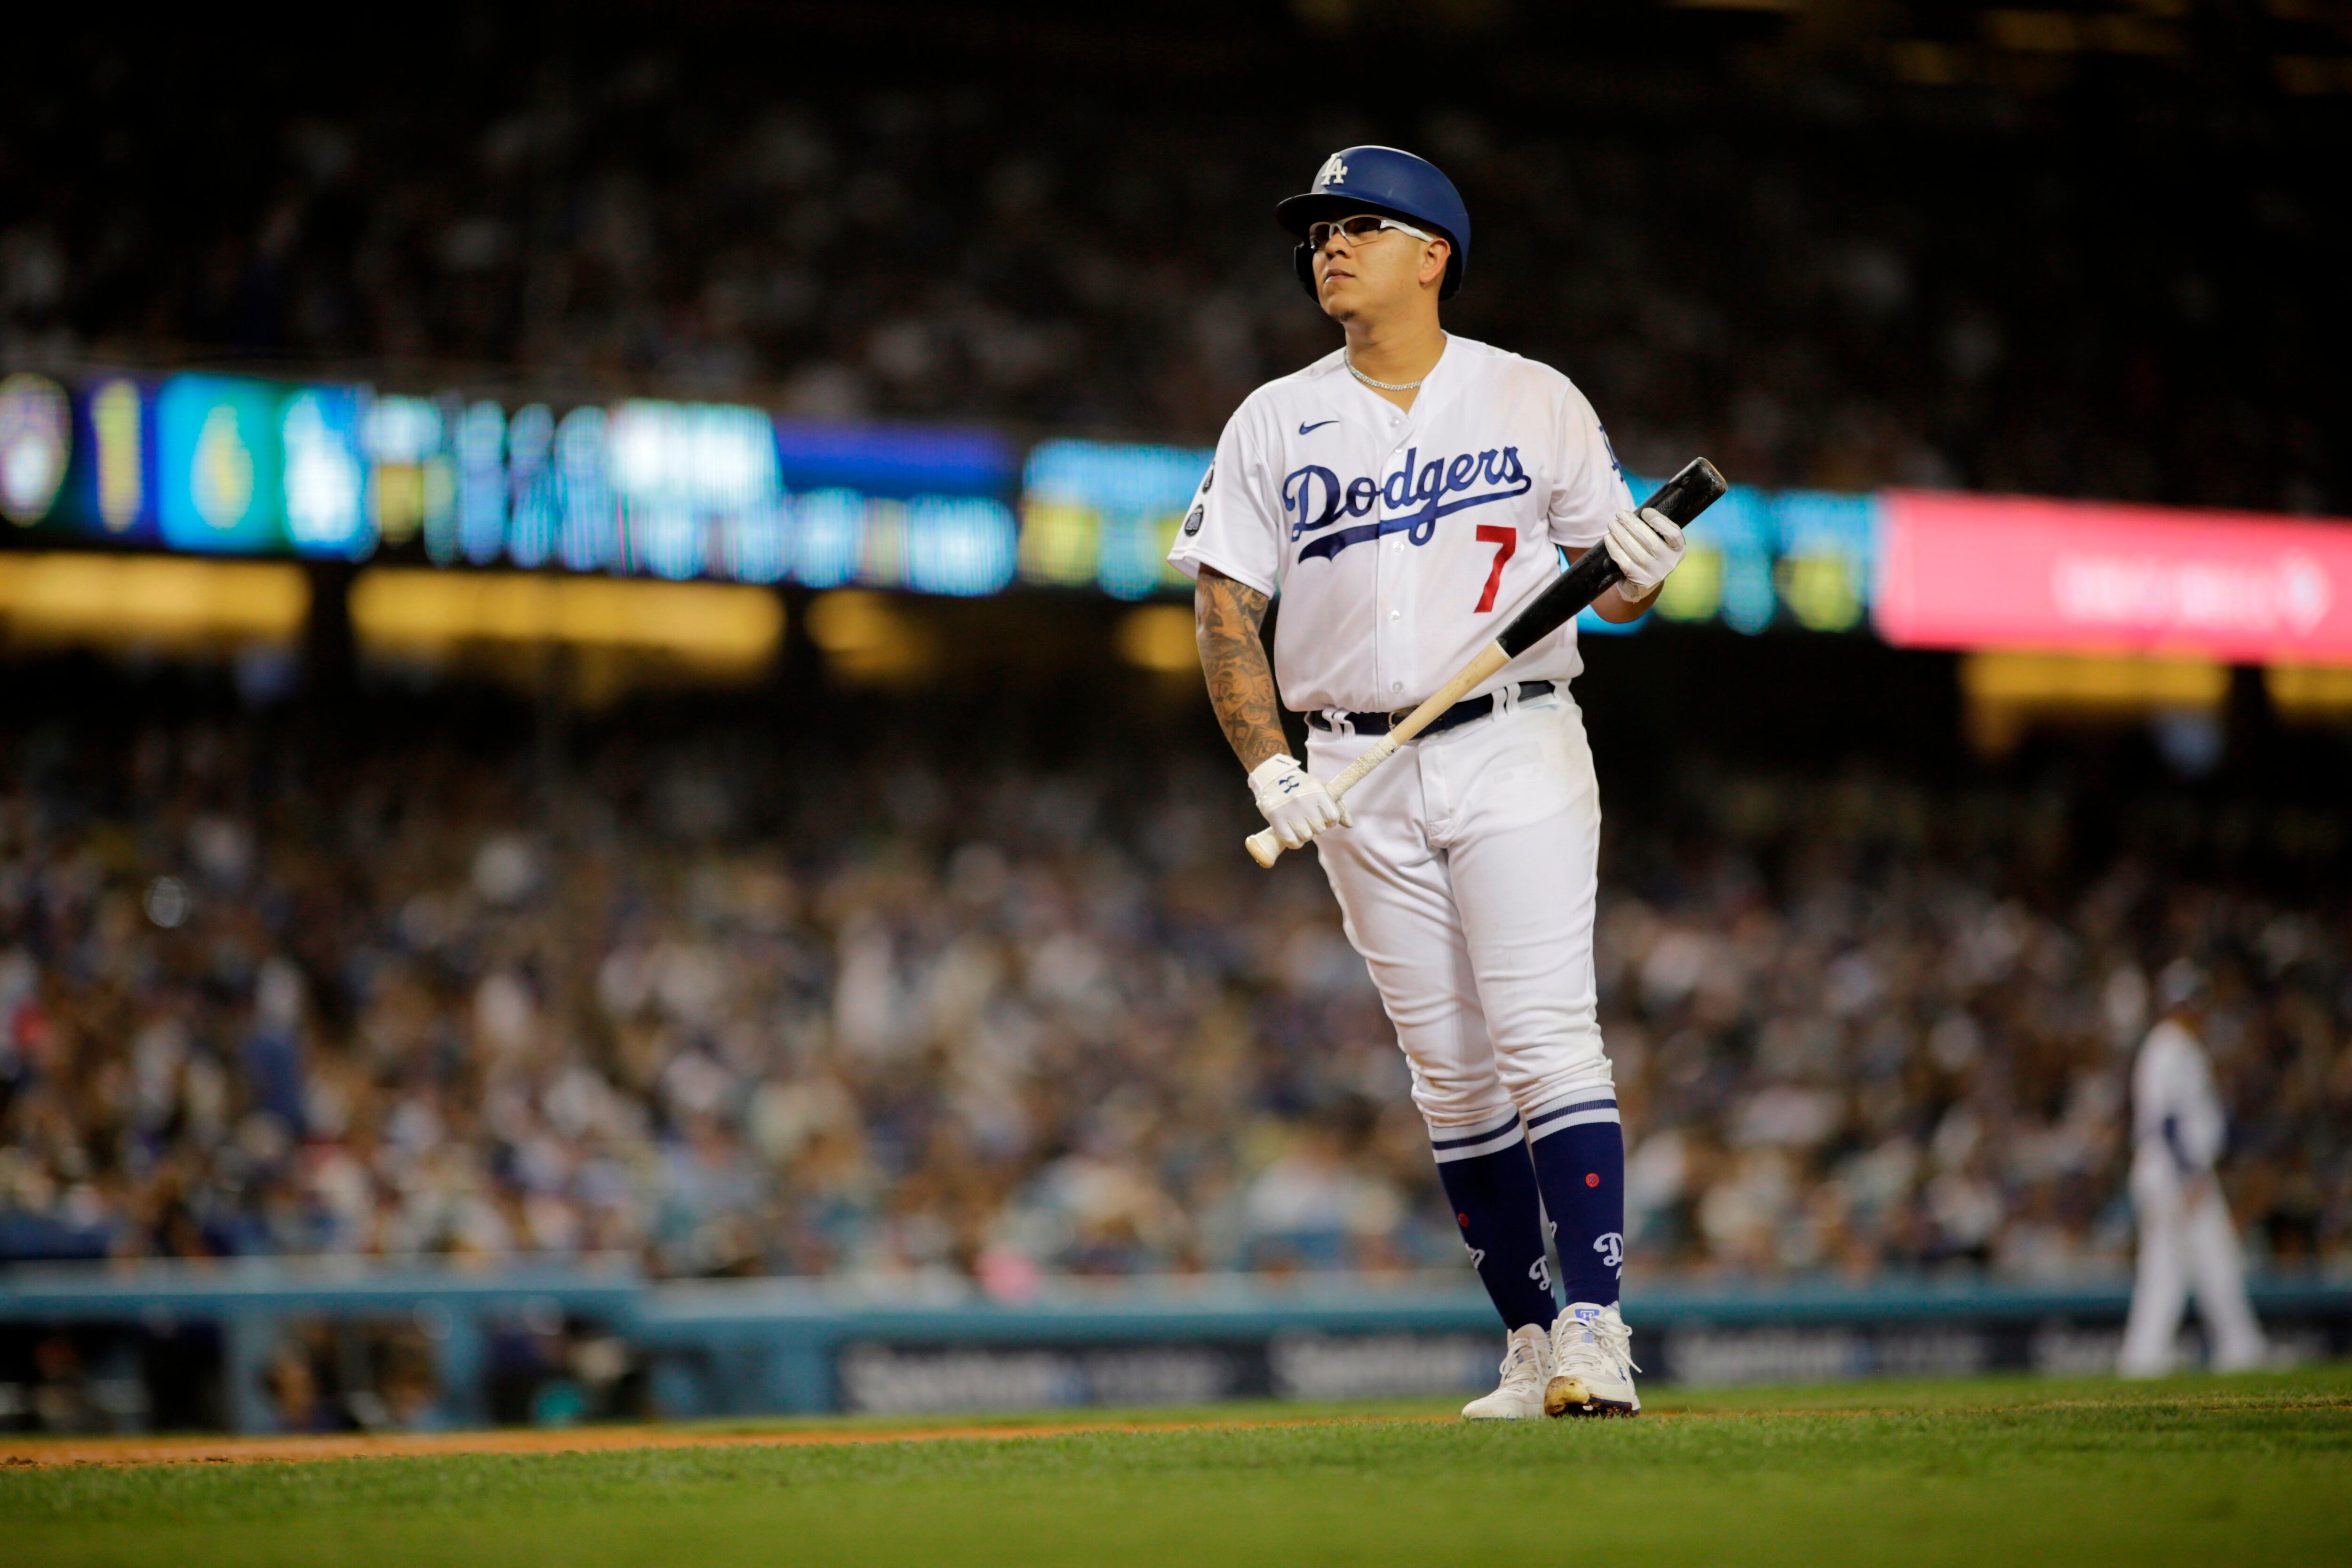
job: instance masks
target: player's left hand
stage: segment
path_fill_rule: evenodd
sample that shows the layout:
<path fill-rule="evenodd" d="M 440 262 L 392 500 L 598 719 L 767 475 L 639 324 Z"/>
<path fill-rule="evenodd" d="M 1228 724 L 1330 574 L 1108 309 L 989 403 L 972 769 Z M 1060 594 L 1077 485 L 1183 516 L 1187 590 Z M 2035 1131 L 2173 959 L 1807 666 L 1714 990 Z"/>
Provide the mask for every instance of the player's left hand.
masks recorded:
<path fill-rule="evenodd" d="M 1686 550 L 1682 528 L 1656 509 L 1646 508 L 1639 511 L 1620 511 L 1610 525 L 1605 543 L 1611 556 L 1623 573 L 1628 598 L 1647 598 L 1681 561 Z"/>

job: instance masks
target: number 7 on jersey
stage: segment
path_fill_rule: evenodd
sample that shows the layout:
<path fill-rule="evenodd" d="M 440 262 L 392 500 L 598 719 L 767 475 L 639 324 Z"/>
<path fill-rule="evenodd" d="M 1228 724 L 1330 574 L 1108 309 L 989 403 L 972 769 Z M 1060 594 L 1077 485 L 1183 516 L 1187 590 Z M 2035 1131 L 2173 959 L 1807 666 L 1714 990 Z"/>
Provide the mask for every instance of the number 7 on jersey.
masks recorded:
<path fill-rule="evenodd" d="M 1505 566 L 1516 552 L 1517 531 L 1511 527 L 1497 525 L 1481 525 L 1475 529 L 1475 536 L 1480 542 L 1497 545 L 1497 550 L 1491 568 L 1474 613 L 1485 614 L 1492 612 Z"/>

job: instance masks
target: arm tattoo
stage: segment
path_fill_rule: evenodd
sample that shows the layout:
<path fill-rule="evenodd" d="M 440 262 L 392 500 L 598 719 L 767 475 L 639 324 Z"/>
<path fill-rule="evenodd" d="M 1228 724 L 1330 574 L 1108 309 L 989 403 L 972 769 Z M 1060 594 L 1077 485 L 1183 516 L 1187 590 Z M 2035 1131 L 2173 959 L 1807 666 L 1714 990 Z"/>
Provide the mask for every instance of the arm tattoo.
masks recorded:
<path fill-rule="evenodd" d="M 1245 769 L 1252 770 L 1270 757 L 1288 752 L 1270 665 L 1260 630 L 1268 605 L 1267 595 L 1204 566 L 1199 573 L 1195 599 L 1197 643 L 1212 703 L 1227 738 Z"/>

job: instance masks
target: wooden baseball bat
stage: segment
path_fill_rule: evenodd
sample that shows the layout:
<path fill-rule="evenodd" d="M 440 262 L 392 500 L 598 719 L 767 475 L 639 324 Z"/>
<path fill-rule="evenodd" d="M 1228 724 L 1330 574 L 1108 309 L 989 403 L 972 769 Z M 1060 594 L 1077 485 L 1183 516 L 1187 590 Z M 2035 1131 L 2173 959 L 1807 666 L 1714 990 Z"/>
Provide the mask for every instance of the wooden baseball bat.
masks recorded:
<path fill-rule="evenodd" d="M 1334 800 L 1340 799 L 1403 745 L 1529 647 L 1567 622 L 1624 575 L 1603 543 L 1590 548 L 1563 574 L 1520 609 L 1490 643 L 1454 676 L 1333 778 L 1326 787 Z M 1706 458 L 1697 457 L 1669 480 L 1642 506 L 1658 510 L 1680 525 L 1687 525 L 1728 489 L 1727 480 Z M 1272 867 L 1285 848 L 1270 826 L 1246 839 L 1247 851 L 1261 867 Z"/>

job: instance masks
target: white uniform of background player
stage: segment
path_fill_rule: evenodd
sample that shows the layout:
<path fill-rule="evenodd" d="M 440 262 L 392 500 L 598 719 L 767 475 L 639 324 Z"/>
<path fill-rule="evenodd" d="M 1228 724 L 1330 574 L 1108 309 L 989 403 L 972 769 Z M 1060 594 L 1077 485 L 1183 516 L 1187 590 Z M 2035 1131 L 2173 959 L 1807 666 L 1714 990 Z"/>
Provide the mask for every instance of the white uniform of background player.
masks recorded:
<path fill-rule="evenodd" d="M 2174 1368 L 2176 1338 L 2191 1289 L 2211 1342 L 2210 1363 L 2216 1370 L 2243 1370 L 2263 1364 L 2267 1348 L 2245 1292 L 2239 1243 L 2213 1168 L 2224 1146 L 2226 1125 L 2208 1056 L 2192 1030 L 2203 995 L 2203 977 L 2184 961 L 2177 961 L 2158 978 L 2159 1003 L 2167 1011 L 2139 1048 L 2133 1073 L 2132 1100 L 2135 1150 L 2129 1182 L 2137 1231 L 2137 1264 L 2133 1297 L 2118 1366 L 2123 1376 L 2158 1376 Z"/>
<path fill-rule="evenodd" d="M 1438 330 L 1436 302 L 1459 281 L 1469 222 L 1450 181 L 1412 154 L 1367 146 L 1338 153 L 1280 217 L 1300 237 L 1300 279 L 1349 333 L 1348 346 L 1256 390 L 1232 416 L 1170 560 L 1196 577 L 1213 696 L 1269 822 L 1288 847 L 1314 840 L 1351 942 L 1366 961 L 1411 1068 L 1413 1092 L 1471 1256 L 1510 1333 L 1501 1389 L 1465 1410 L 1471 1417 L 1638 1412 L 1616 1286 L 1622 1260 L 1622 1143 L 1612 1077 L 1597 1023 L 1592 951 L 1600 811 L 1592 761 L 1568 682 L 1582 670 L 1572 623 L 1541 640 L 1336 805 L 1321 784 L 1487 646 L 1515 610 L 1560 574 L 1563 556 L 1607 540 L 1627 577 L 1594 607 L 1629 620 L 1683 553 L 1679 529 L 1657 512 L 1640 514 L 1592 407 L 1558 370 Z M 1303 771 L 1254 692 L 1264 673 L 1253 620 L 1235 637 L 1236 584 L 1255 605 L 1280 595 L 1272 673 L 1283 706 L 1309 717 L 1308 760 Z M 1548 1206 L 1570 1304 L 1560 1311 L 1543 1247 Z"/>

